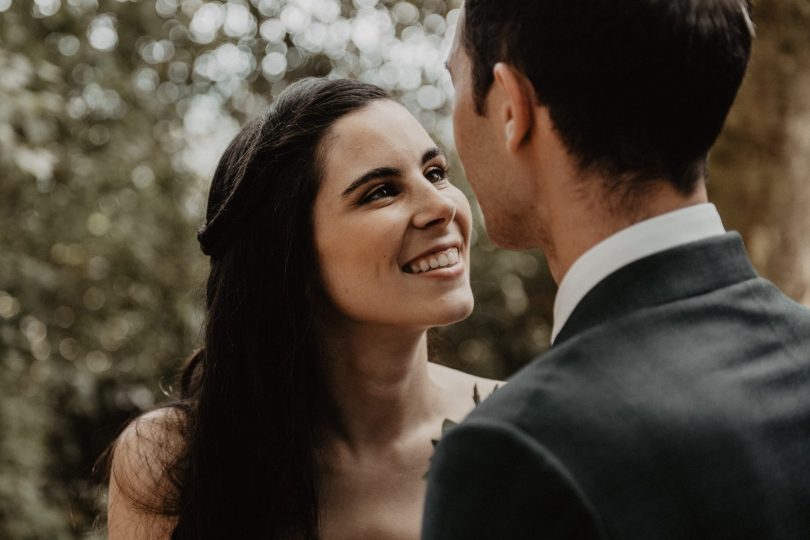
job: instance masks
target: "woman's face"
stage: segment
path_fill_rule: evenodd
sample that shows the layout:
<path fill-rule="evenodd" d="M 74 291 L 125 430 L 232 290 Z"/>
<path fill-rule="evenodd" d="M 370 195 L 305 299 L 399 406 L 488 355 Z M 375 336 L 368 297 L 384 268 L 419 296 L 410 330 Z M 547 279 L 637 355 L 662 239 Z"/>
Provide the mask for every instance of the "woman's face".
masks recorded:
<path fill-rule="evenodd" d="M 354 321 L 418 328 L 446 325 L 466 318 L 473 309 L 473 298 L 469 283 L 469 245 L 471 230 L 471 212 L 466 196 L 446 178 L 447 160 L 415 118 L 402 106 L 390 100 L 377 100 L 360 110 L 345 116 L 335 123 L 323 143 L 323 178 L 314 206 L 315 243 L 326 292 L 341 314 Z"/>

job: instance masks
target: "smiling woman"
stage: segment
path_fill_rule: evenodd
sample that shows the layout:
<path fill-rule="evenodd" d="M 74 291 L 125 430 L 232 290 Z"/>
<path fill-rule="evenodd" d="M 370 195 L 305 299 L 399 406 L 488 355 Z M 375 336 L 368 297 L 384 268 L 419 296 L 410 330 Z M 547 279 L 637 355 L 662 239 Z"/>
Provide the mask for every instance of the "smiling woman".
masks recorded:
<path fill-rule="evenodd" d="M 448 179 L 446 158 L 414 118 L 379 88 L 359 82 L 308 79 L 288 87 L 265 116 L 249 123 L 235 138 L 220 161 L 211 186 L 206 223 L 198 236 L 204 252 L 211 256 L 204 345 L 186 365 L 180 399 L 132 422 L 112 448 L 109 508 L 109 538 L 306 538 L 418 538 L 428 463 L 445 418 L 458 421 L 473 407 L 476 384 L 485 394 L 495 383 L 428 363 L 427 330 L 465 319 L 474 306 L 469 283 L 470 207 L 464 196 Z"/>
<path fill-rule="evenodd" d="M 402 106 L 388 100 L 381 100 L 337 121 L 324 148 L 324 175 L 314 208 L 316 242 L 325 287 L 332 302 L 351 319 L 423 329 L 452 323 L 467 317 L 474 306 L 469 281 L 469 243 L 471 231 L 471 211 L 465 195 L 448 180 L 446 159 L 414 117 Z M 421 272 L 413 272 L 415 265 Z"/>

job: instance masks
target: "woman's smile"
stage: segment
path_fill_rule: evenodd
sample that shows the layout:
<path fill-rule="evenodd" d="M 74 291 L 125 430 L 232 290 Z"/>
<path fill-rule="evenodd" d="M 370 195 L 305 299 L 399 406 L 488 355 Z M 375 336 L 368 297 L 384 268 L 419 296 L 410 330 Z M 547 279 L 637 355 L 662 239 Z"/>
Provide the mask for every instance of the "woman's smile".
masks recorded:
<path fill-rule="evenodd" d="M 403 266 L 402 270 L 406 273 L 413 274 L 419 274 L 434 273 L 438 270 L 447 269 L 454 269 L 462 264 L 458 245 L 447 248 L 439 248 L 431 250 L 429 253 L 419 256 Z"/>

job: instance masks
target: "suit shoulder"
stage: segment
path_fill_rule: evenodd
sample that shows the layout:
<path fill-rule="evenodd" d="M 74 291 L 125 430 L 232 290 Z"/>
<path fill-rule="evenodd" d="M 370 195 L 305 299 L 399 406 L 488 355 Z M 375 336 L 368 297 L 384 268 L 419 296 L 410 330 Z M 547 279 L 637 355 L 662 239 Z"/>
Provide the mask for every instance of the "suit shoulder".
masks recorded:
<path fill-rule="evenodd" d="M 489 395 L 482 395 L 483 401 L 472 412 L 469 418 L 501 422 L 513 423 L 524 417 L 528 411 L 533 411 L 534 417 L 546 410 L 546 406 L 567 393 L 567 379 L 572 376 L 559 369 L 560 354 L 556 351 L 550 350 L 536 358 L 502 384 L 495 387 Z"/>

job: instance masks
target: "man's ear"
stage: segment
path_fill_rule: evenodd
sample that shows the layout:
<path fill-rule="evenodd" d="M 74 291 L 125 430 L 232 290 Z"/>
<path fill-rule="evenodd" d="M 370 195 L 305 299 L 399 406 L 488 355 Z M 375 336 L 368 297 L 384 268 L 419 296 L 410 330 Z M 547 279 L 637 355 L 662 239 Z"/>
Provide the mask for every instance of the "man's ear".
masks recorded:
<path fill-rule="evenodd" d="M 508 64 L 499 61 L 493 68 L 495 84 L 499 85 L 505 98 L 504 107 L 497 113 L 503 115 L 504 134 L 508 149 L 513 152 L 518 150 L 522 143 L 529 137 L 534 119 L 534 104 L 535 100 L 533 87 L 523 74 Z"/>

